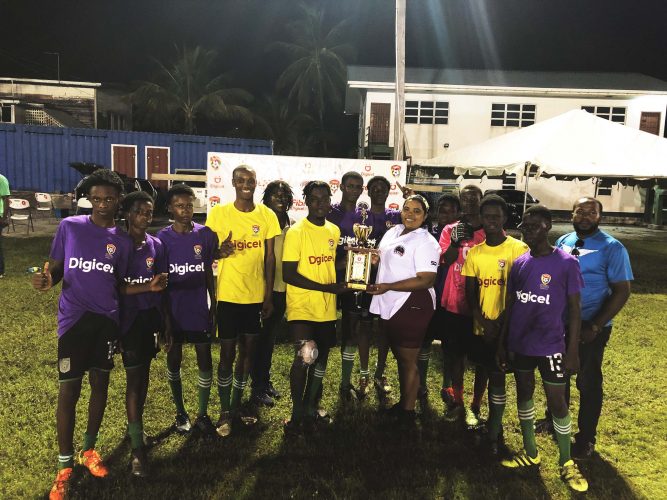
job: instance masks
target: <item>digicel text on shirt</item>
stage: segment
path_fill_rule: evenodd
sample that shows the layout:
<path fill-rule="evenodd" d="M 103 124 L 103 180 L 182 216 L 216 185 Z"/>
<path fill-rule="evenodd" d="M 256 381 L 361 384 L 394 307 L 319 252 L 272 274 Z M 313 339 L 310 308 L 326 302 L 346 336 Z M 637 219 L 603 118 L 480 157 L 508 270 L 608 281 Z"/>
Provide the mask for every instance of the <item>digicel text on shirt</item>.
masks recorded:
<path fill-rule="evenodd" d="M 499 279 L 495 278 L 487 278 L 483 279 L 479 278 L 478 279 L 479 286 L 483 287 L 496 286 L 505 286 L 506 282 L 506 280 L 502 278 Z"/>
<path fill-rule="evenodd" d="M 237 251 L 243 251 L 244 249 L 257 248 L 262 248 L 262 240 L 241 240 L 239 241 L 235 240 L 232 242 L 233 248 Z"/>
<path fill-rule="evenodd" d="M 205 270 L 204 263 L 194 264 L 175 264 L 171 263 L 169 267 L 169 273 L 178 275 L 183 276 L 189 272 L 202 272 Z"/>
<path fill-rule="evenodd" d="M 74 257 L 70 257 L 68 262 L 69 266 L 69 269 L 79 269 L 83 272 L 86 273 L 90 272 L 94 270 L 112 274 L 114 271 L 114 266 L 111 264 L 102 262 L 95 259 L 91 261 L 80 258 Z"/>
<path fill-rule="evenodd" d="M 523 292 L 523 290 L 517 290 L 516 292 L 517 300 L 525 304 L 529 302 L 550 305 L 550 296 L 548 293 L 546 296 L 542 295 L 538 295 L 531 292 Z"/>
<path fill-rule="evenodd" d="M 315 264 L 319 265 L 323 263 L 330 262 L 334 260 L 334 257 L 331 255 L 323 255 L 319 256 L 310 256 L 308 257 L 310 265 L 311 264 Z"/>

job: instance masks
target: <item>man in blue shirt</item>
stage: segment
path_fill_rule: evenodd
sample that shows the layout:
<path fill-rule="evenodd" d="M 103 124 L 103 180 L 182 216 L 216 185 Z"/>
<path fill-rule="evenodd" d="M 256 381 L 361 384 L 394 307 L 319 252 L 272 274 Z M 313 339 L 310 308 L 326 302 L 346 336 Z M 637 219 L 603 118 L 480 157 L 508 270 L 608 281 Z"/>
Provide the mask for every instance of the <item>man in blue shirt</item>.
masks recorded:
<path fill-rule="evenodd" d="M 612 330 L 612 320 L 624 306 L 629 297 L 633 276 L 627 250 L 619 241 L 599 229 L 603 206 L 596 198 L 581 198 L 574 203 L 572 220 L 575 231 L 561 236 L 555 245 L 578 258 L 585 285 L 581 292 L 582 304 L 582 318 L 580 356 L 580 369 L 576 379 L 576 386 L 580 393 L 580 404 L 578 418 L 578 428 L 571 454 L 577 458 L 590 458 L 595 451 L 596 431 L 602 407 L 603 389 L 602 363 L 605 349 Z M 549 417 L 545 423 L 538 422 L 538 431 L 550 430 L 546 423 L 551 421 Z"/>

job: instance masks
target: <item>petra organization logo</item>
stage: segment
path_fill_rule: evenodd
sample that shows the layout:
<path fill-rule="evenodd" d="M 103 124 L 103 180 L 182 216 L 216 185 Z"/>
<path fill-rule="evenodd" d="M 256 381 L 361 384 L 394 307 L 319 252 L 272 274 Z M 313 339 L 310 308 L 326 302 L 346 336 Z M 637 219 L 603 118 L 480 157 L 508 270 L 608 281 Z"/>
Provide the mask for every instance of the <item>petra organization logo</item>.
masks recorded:
<path fill-rule="evenodd" d="M 332 194 L 336 194 L 336 193 L 338 190 L 340 185 L 340 181 L 336 179 L 333 179 L 329 181 L 329 185 L 331 189 L 332 193 Z"/>
<path fill-rule="evenodd" d="M 405 252 L 405 250 L 403 246 L 399 245 L 394 248 L 393 253 L 397 254 L 399 256 L 403 256 Z"/>
<path fill-rule="evenodd" d="M 388 206 L 389 209 L 394 210 L 399 210 L 399 205 L 396 203 L 390 203 Z"/>
<path fill-rule="evenodd" d="M 328 240 L 329 246 L 330 249 L 334 247 L 335 243 L 333 239 L 330 239 Z"/>
<path fill-rule="evenodd" d="M 507 264 L 507 261 L 504 259 L 498 259 L 498 270 L 504 270 Z"/>
<path fill-rule="evenodd" d="M 210 161 L 210 167 L 214 170 L 218 171 L 221 165 L 221 161 L 220 157 L 216 156 L 211 156 Z"/>
<path fill-rule="evenodd" d="M 195 254 L 195 258 L 200 259 L 201 259 L 202 247 L 201 245 L 197 244 L 193 246 L 194 254 Z"/>
<path fill-rule="evenodd" d="M 252 225 L 252 230 L 255 235 L 259 233 L 260 229 L 260 226 L 256 224 L 254 225 Z"/>
<path fill-rule="evenodd" d="M 147 257 L 145 263 L 146 261 L 146 264 L 147 270 L 153 269 L 152 268 L 154 264 L 154 258 L 152 257 Z"/>
<path fill-rule="evenodd" d="M 396 178 L 400 176 L 401 170 L 401 166 L 399 165 L 392 165 L 391 168 L 391 174 Z"/>
<path fill-rule="evenodd" d="M 544 290 L 548 290 L 552 278 L 550 274 L 545 273 L 541 275 L 540 280 L 540 288 Z"/>
<path fill-rule="evenodd" d="M 116 247 L 114 244 L 108 243 L 106 246 L 106 257 L 108 258 L 112 258 L 116 251 Z"/>
<path fill-rule="evenodd" d="M 220 204 L 220 197 L 216 196 L 212 196 L 210 197 L 209 198 L 209 203 L 210 207 L 213 207 L 219 204 Z"/>

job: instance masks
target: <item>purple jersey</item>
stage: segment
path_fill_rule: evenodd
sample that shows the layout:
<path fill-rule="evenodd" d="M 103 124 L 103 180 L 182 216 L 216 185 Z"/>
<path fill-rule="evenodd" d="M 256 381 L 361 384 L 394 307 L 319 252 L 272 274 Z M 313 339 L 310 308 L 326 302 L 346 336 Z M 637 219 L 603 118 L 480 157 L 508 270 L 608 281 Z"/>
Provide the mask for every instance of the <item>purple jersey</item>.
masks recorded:
<path fill-rule="evenodd" d="M 118 284 L 126 275 L 127 267 L 132 251 L 132 240 L 126 233 L 116 227 L 106 228 L 94 224 L 89 216 L 73 216 L 62 220 L 57 230 L 51 247 L 50 258 L 63 263 L 62 291 L 60 296 L 58 314 L 58 336 L 62 336 L 78 321 L 86 311 L 106 316 L 119 324 L 119 299 Z"/>
<path fill-rule="evenodd" d="M 135 247 L 130 260 L 125 281 L 130 284 L 143 283 L 149 282 L 157 274 L 168 272 L 168 268 L 164 246 L 161 240 L 146 233 L 146 240 L 139 248 Z M 130 328 L 135 319 L 138 312 L 154 308 L 159 309 L 161 301 L 161 294 L 152 292 L 121 296 L 121 330 L 123 334 Z"/>
<path fill-rule="evenodd" d="M 170 306 L 170 317 L 174 331 L 212 332 L 213 327 L 209 319 L 208 290 L 206 284 L 206 270 L 212 267 L 214 252 L 218 245 L 218 239 L 214 232 L 209 228 L 194 222 L 192 232 L 178 233 L 174 231 L 172 225 L 163 229 L 156 235 L 164 244 L 168 262 L 169 281 L 167 289 Z"/>
<path fill-rule="evenodd" d="M 565 352 L 565 331 L 569 296 L 579 293 L 583 285 L 583 281 L 577 259 L 556 247 L 549 255 L 535 258 L 528 251 L 515 260 L 509 275 L 507 294 L 513 294 L 515 299 L 512 307 L 509 321 L 508 350 L 524 355 L 533 356 L 546 356 Z"/>

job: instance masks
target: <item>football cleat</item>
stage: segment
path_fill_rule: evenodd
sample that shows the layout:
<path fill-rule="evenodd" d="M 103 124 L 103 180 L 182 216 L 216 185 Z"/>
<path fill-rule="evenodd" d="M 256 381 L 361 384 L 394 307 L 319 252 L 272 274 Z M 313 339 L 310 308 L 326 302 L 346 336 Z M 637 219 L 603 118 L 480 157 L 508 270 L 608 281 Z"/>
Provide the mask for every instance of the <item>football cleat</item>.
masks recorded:
<path fill-rule="evenodd" d="M 227 412 L 222 412 L 220 417 L 216 425 L 216 430 L 217 434 L 221 437 L 226 437 L 230 435 L 232 431 L 232 421 L 230 412 L 226 411 Z"/>
<path fill-rule="evenodd" d="M 392 387 L 388 382 L 386 377 L 383 376 L 379 378 L 374 378 L 374 385 L 376 392 L 380 395 L 386 395 L 392 392 Z"/>
<path fill-rule="evenodd" d="M 582 460 L 590 459 L 594 456 L 595 452 L 595 444 L 588 442 L 580 442 L 575 440 L 571 447 L 571 453 L 572 457 Z"/>
<path fill-rule="evenodd" d="M 446 405 L 445 411 L 444 420 L 451 423 L 458 422 L 463 418 L 465 410 L 462 404 L 455 403 L 450 406 Z"/>
<path fill-rule="evenodd" d="M 70 484 L 70 480 L 72 475 L 73 469 L 69 467 L 58 471 L 57 475 L 49 494 L 49 500 L 62 500 L 67 498 L 69 490 Z"/>
<path fill-rule="evenodd" d="M 586 492 L 588 489 L 588 483 L 579 470 L 573 460 L 570 460 L 561 467 L 560 474 L 562 480 L 573 490 L 577 492 Z"/>
<path fill-rule="evenodd" d="M 142 447 L 131 451 L 130 471 L 132 476 L 140 478 L 145 478 L 149 476 L 148 467 L 148 462 L 146 453 L 145 448 Z"/>
<path fill-rule="evenodd" d="M 216 427 L 212 423 L 208 415 L 203 415 L 197 417 L 194 423 L 194 428 L 203 436 L 212 436 L 216 434 Z"/>
<path fill-rule="evenodd" d="M 89 471 L 94 477 L 103 478 L 107 476 L 109 471 L 103 462 L 98 452 L 94 449 L 79 452 L 78 462 L 89 470 Z"/>
<path fill-rule="evenodd" d="M 501 465 L 508 468 L 526 468 L 539 466 L 541 459 L 539 453 L 534 457 L 530 457 L 524 452 L 520 453 L 513 456 L 512 458 L 501 460 Z"/>
<path fill-rule="evenodd" d="M 359 386 L 357 390 L 357 395 L 358 399 L 362 400 L 365 399 L 368 394 L 370 390 L 368 377 L 364 376 L 359 378 Z"/>
<path fill-rule="evenodd" d="M 192 428 L 191 422 L 187 414 L 178 413 L 175 418 L 175 422 L 174 426 L 176 431 L 180 434 L 186 434 L 190 432 Z"/>

